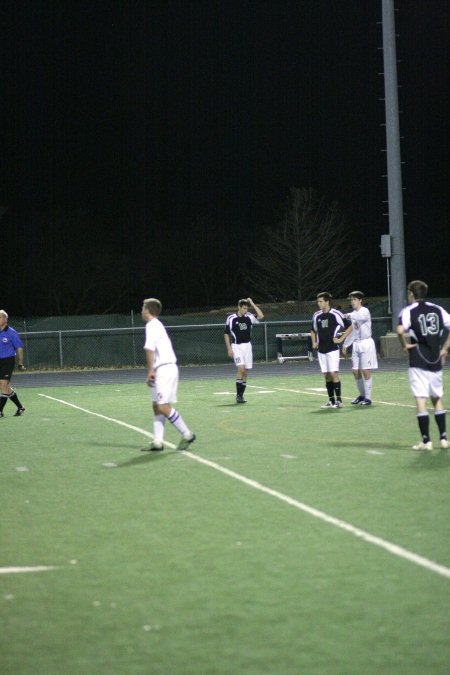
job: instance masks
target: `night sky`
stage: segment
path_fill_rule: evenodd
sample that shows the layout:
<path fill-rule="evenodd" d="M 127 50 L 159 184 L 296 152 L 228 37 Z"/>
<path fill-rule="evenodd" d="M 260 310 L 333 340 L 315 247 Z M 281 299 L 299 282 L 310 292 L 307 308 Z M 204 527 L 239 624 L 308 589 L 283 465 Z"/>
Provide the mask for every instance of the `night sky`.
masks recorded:
<path fill-rule="evenodd" d="M 259 302 L 266 300 L 244 284 L 253 249 L 264 243 L 264 227 L 275 224 L 277 211 L 291 187 L 311 187 L 342 206 L 360 256 L 353 269 L 353 285 L 372 295 L 386 294 L 386 264 L 379 251 L 380 235 L 388 233 L 384 122 L 381 0 L 268 0 L 38 1 L 1 1 L 2 111 L 1 189 L 3 274 L 0 305 L 16 315 L 126 311 L 140 306 L 141 298 L 157 294 L 167 307 L 208 306 L 232 302 L 252 290 Z M 397 0 L 396 20 L 400 121 L 402 147 L 407 277 L 427 279 L 432 297 L 450 297 L 448 201 L 449 93 L 448 52 L 450 4 L 443 0 Z M 207 291 L 198 279 L 199 268 L 221 276 Z"/>

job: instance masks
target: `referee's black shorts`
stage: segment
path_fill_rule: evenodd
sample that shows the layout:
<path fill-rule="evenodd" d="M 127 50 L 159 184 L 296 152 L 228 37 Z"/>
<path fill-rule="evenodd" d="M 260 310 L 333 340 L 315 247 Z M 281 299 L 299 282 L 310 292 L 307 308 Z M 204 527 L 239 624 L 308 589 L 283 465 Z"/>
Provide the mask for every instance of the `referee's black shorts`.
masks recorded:
<path fill-rule="evenodd" d="M 15 357 L 0 358 L 0 380 L 5 380 L 10 381 L 15 365 Z"/>

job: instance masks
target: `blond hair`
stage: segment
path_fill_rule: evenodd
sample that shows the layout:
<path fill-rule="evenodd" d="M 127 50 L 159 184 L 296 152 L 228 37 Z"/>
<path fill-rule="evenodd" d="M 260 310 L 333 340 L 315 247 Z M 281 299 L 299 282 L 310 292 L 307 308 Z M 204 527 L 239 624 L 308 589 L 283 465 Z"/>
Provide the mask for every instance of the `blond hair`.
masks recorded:
<path fill-rule="evenodd" d="M 153 298 L 148 298 L 143 301 L 143 307 L 153 316 L 157 317 L 161 313 L 162 307 L 160 300 Z"/>

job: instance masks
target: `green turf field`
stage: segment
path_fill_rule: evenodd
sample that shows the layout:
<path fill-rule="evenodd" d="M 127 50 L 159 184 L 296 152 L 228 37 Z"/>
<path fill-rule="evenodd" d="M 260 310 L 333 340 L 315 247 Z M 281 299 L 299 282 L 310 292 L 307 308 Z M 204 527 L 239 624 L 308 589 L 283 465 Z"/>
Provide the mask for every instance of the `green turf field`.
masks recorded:
<path fill-rule="evenodd" d="M 15 408 L 9 403 L 0 422 L 2 502 L 0 565 L 1 609 L 0 668 L 1 675 L 144 674 L 154 675 L 221 674 L 446 674 L 450 673 L 450 589 L 449 486 L 450 452 L 437 449 L 427 456 L 409 449 L 419 438 L 406 372 L 374 374 L 374 407 L 362 409 L 349 405 L 356 392 L 350 373 L 342 375 L 344 410 L 320 410 L 325 398 L 321 376 L 250 378 L 246 406 L 234 405 L 233 368 L 229 380 L 181 381 L 177 407 L 198 437 L 190 453 L 176 453 L 177 433 L 169 427 L 165 453 L 142 453 L 152 430 L 149 394 L 145 384 L 19 390 L 27 412 L 23 418 L 10 417 Z M 52 567 L 45 571 L 17 572 L 16 567 Z M 431 416 L 431 432 L 437 448 L 437 428 Z M 450 396 L 450 371 L 444 373 L 446 391 Z"/>

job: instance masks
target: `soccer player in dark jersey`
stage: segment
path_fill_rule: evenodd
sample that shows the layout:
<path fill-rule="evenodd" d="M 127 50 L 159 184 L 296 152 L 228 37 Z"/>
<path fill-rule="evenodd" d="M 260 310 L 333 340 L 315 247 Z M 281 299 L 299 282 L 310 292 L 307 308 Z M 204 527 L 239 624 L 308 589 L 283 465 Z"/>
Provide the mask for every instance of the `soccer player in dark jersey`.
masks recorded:
<path fill-rule="evenodd" d="M 11 388 L 10 383 L 17 356 L 18 366 L 19 370 L 24 370 L 23 359 L 23 345 L 18 334 L 13 328 L 8 325 L 8 315 L 5 310 L 0 310 L 0 418 L 4 417 L 3 410 L 7 401 L 10 400 L 16 405 L 17 410 L 14 416 L 22 416 L 25 410 L 14 389 Z"/>
<path fill-rule="evenodd" d="M 312 347 L 318 350 L 319 365 L 324 376 L 329 400 L 321 408 L 342 408 L 341 384 L 339 376 L 339 364 L 340 354 L 339 345 L 334 342 L 334 338 L 351 324 L 347 321 L 339 310 L 330 307 L 332 296 L 327 292 L 322 292 L 317 295 L 317 304 L 320 309 L 313 314 L 311 333 Z"/>
<path fill-rule="evenodd" d="M 446 413 L 443 403 L 443 383 L 442 370 L 450 345 L 450 332 L 443 344 L 444 330 L 450 331 L 450 315 L 441 306 L 425 300 L 428 290 L 427 284 L 419 279 L 408 284 L 408 299 L 409 305 L 400 312 L 397 333 L 403 348 L 409 354 L 409 383 L 416 402 L 418 424 L 422 438 L 421 442 L 413 446 L 413 450 L 431 451 L 433 447 L 429 432 L 429 416 L 427 408 L 427 398 L 431 399 L 434 409 L 434 416 L 439 431 L 441 448 L 445 449 L 450 447 L 446 432 Z M 409 330 L 410 342 L 406 342 L 405 335 Z"/>
<path fill-rule="evenodd" d="M 253 367 L 253 359 L 251 339 L 251 334 L 252 326 L 264 318 L 264 314 L 251 298 L 238 300 L 237 311 L 227 317 L 225 326 L 224 337 L 228 355 L 234 362 L 237 367 L 236 384 L 236 402 L 240 404 L 245 403 L 244 394 L 246 386 L 248 371 Z M 254 310 L 254 314 L 248 311 L 250 306 Z"/>

